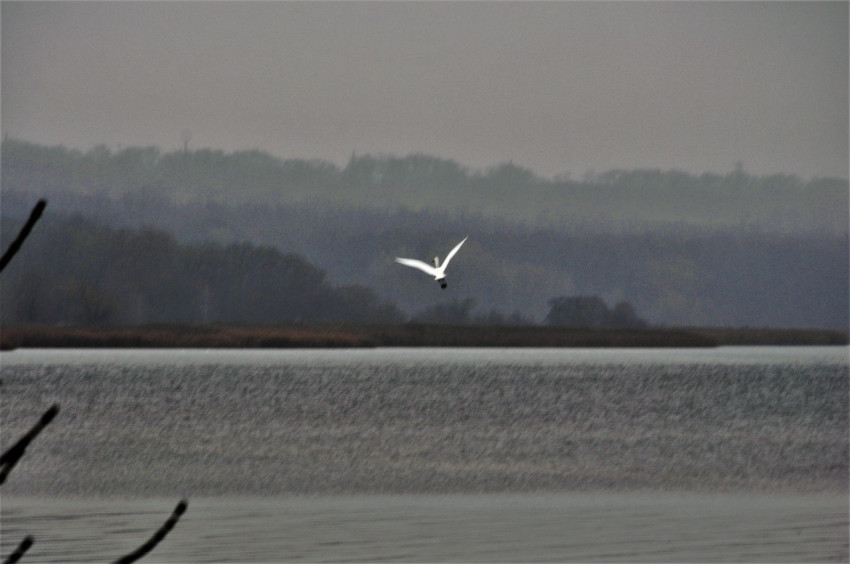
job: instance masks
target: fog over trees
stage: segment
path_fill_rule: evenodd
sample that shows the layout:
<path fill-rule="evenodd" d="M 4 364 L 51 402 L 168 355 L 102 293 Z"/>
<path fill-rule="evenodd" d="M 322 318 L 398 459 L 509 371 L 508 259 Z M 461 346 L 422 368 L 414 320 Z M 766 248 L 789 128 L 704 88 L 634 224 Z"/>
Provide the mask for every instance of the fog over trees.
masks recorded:
<path fill-rule="evenodd" d="M 39 287 L 50 295 L 76 295 L 59 321 L 146 322 L 235 320 L 249 322 L 342 319 L 389 321 L 453 316 L 464 322 L 544 322 L 556 297 L 591 296 L 623 307 L 651 325 L 690 325 L 847 327 L 848 318 L 848 183 L 846 179 L 748 175 L 740 164 L 727 174 L 691 175 L 676 171 L 641 170 L 586 173 L 579 181 L 564 177 L 547 179 L 509 163 L 478 172 L 453 161 L 418 154 L 405 157 L 354 155 L 343 169 L 325 161 L 282 160 L 257 150 L 229 154 L 209 150 L 162 152 L 156 148 L 94 149 L 84 152 L 6 139 L 2 147 L 2 239 L 8 241 L 39 197 L 51 203 L 28 251 L 4 273 L 2 315 L 6 323 L 38 320 L 34 295 Z M 441 257 L 463 236 L 470 238 L 453 261 L 445 292 L 429 278 L 393 263 L 393 256 Z"/>

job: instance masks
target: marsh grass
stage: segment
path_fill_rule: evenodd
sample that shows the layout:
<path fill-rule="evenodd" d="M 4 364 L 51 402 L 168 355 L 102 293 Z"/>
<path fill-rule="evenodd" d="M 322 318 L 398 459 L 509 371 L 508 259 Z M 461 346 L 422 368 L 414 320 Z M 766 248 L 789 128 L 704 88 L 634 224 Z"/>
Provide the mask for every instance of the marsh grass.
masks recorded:
<path fill-rule="evenodd" d="M 0 327 L 0 345 L 5 350 L 16 348 L 359 348 L 382 347 L 580 347 L 585 348 L 608 347 L 710 347 L 722 345 L 848 345 L 848 332 L 839 330 L 800 329 L 700 328 L 676 329 L 583 329 L 543 326 L 450 325 L 408 323 L 391 325 L 360 325 L 352 324 L 256 326 L 228 325 L 164 325 L 129 327 L 37 326 Z"/>
<path fill-rule="evenodd" d="M 794 328 L 786 329 L 754 328 L 693 328 L 692 331 L 710 338 L 724 345 L 758 346 L 763 345 L 794 345 L 825 346 L 848 345 L 848 330 L 828 329 Z"/>

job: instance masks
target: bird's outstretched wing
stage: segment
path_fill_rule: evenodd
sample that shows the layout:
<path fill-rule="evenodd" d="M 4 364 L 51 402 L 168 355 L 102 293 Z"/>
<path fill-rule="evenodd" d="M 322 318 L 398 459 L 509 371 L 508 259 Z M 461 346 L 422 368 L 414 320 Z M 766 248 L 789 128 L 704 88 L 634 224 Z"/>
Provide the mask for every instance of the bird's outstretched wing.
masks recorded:
<path fill-rule="evenodd" d="M 446 268 L 449 262 L 457 252 L 459 249 L 467 239 L 469 237 L 465 237 L 462 241 L 455 246 L 447 255 L 442 265 L 443 268 Z"/>
<path fill-rule="evenodd" d="M 439 275 L 437 269 L 430 265 L 426 263 L 419 260 L 414 259 L 402 258 L 396 258 L 395 261 L 401 264 L 415 268 L 423 271 L 430 275 L 435 276 Z"/>

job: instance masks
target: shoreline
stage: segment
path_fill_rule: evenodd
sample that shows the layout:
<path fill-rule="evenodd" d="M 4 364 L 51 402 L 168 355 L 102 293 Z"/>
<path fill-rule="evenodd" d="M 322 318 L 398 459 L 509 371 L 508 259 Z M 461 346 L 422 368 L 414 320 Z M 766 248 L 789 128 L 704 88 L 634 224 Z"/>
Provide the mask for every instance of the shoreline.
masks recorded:
<path fill-rule="evenodd" d="M 100 327 L 78 326 L 24 326 L 0 328 L 0 350 L 7 351 L 22 348 L 364 348 L 389 347 L 503 347 L 642 348 L 708 348 L 739 345 L 758 346 L 845 346 L 850 344 L 847 330 L 828 329 L 709 328 L 584 329 L 535 325 L 529 326 L 446 325 L 405 323 L 394 325 L 340 324 L 297 324 L 257 326 L 218 324 L 200 325 L 157 325 Z"/>

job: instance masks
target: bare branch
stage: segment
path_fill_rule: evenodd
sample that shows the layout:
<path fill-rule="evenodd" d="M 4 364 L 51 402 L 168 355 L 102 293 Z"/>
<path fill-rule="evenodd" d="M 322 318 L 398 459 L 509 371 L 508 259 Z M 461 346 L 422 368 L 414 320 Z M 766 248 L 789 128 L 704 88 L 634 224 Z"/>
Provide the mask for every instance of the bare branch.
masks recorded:
<path fill-rule="evenodd" d="M 17 237 L 12 243 L 0 259 L 0 271 L 2 271 L 20 248 L 24 240 L 26 239 L 33 227 L 40 217 L 46 206 L 46 200 L 42 199 L 37 202 L 27 221 L 19 233 Z"/>
<path fill-rule="evenodd" d="M 0 457 L 0 484 L 4 483 L 8 475 L 23 455 L 26 449 L 32 440 L 51 422 L 58 412 L 59 408 L 58 404 L 53 404 L 42 416 L 38 423 L 26 434 L 11 447 L 4 452 Z"/>
<path fill-rule="evenodd" d="M 13 564 L 19 561 L 25 552 L 31 547 L 34 542 L 33 536 L 26 536 L 23 540 L 18 546 L 13 553 L 8 556 L 3 562 L 3 564 Z"/>
<path fill-rule="evenodd" d="M 172 514 L 159 530 L 154 533 L 150 540 L 149 540 L 135 551 L 115 561 L 114 564 L 128 564 L 137 561 L 154 548 L 161 542 L 168 533 L 176 524 L 182 514 L 186 511 L 188 504 L 187 500 L 181 500 L 177 505 Z"/>

